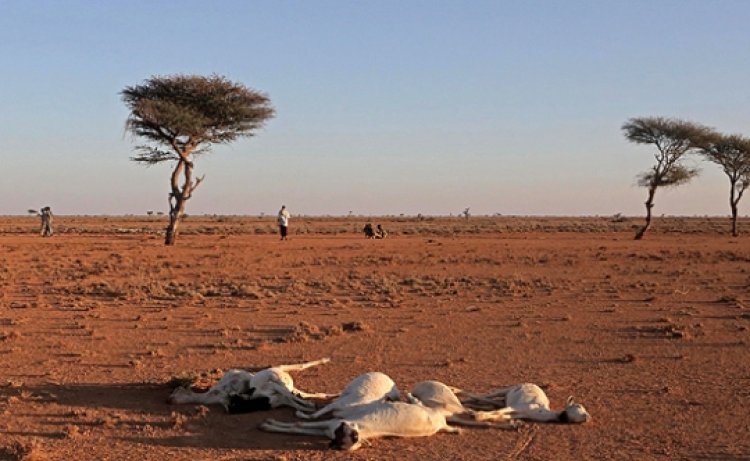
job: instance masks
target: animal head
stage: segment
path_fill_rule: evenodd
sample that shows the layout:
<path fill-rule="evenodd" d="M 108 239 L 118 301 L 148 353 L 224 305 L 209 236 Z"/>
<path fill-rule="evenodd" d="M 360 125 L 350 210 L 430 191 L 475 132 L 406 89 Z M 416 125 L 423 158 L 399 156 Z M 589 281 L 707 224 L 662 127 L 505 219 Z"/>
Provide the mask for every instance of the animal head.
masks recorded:
<path fill-rule="evenodd" d="M 191 397 L 193 393 L 189 388 L 182 386 L 175 388 L 167 399 L 168 404 L 179 404 L 188 403 L 192 401 Z"/>
<path fill-rule="evenodd" d="M 561 422 L 578 423 L 584 423 L 590 421 L 592 418 L 583 405 L 574 402 L 572 395 L 567 400 L 565 409 L 561 416 Z"/>
<path fill-rule="evenodd" d="M 330 444 L 331 449 L 346 450 L 352 451 L 358 449 L 362 443 L 359 436 L 359 429 L 358 424 L 346 421 L 342 421 L 334 432 L 334 437 Z"/>

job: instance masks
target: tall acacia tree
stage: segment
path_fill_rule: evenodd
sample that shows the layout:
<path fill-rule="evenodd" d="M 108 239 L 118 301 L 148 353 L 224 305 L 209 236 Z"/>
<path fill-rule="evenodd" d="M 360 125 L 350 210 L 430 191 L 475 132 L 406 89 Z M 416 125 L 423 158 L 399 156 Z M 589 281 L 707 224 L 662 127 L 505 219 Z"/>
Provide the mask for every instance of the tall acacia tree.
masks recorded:
<path fill-rule="evenodd" d="M 744 193 L 750 186 L 750 139 L 739 135 L 726 135 L 715 133 L 704 144 L 700 151 L 704 158 L 720 166 L 729 179 L 730 183 L 730 194 L 729 199 L 732 223 L 731 231 L 733 236 L 738 236 L 737 221 L 739 203 Z"/>
<path fill-rule="evenodd" d="M 205 176 L 193 178 L 194 158 L 207 152 L 212 144 L 230 143 L 238 138 L 252 136 L 275 113 L 267 95 L 251 89 L 240 83 L 232 82 L 221 76 L 174 75 L 170 76 L 154 76 L 138 85 L 126 87 L 121 93 L 123 101 L 131 112 L 126 123 L 126 129 L 136 136 L 143 138 L 149 143 L 135 147 L 138 152 L 131 160 L 148 165 L 171 161 L 176 163 L 171 176 L 169 199 L 169 223 L 166 230 L 165 245 L 174 245 L 179 223 L 184 212 L 186 203 Z"/>
<path fill-rule="evenodd" d="M 638 185 L 648 189 L 648 197 L 645 203 L 646 209 L 646 222 L 637 232 L 635 236 L 636 241 L 642 239 L 646 231 L 650 228 L 655 195 L 657 188 L 675 186 L 686 183 L 698 174 L 698 170 L 687 166 L 682 163 L 686 154 L 697 149 L 704 144 L 705 140 L 712 132 L 709 128 L 690 122 L 677 119 L 661 117 L 644 117 L 629 119 L 622 127 L 624 135 L 629 141 L 640 144 L 652 144 L 656 149 L 654 156 L 656 162 L 650 169 L 638 176 Z"/>

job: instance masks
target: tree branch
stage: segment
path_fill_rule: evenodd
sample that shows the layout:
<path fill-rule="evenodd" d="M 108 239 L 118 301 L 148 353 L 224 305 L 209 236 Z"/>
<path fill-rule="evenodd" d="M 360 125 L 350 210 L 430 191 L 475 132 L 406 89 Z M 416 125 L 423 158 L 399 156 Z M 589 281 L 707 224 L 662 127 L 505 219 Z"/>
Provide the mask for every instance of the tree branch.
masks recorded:
<path fill-rule="evenodd" d="M 150 146 L 140 146 L 136 148 L 141 151 L 137 154 L 131 157 L 131 160 L 137 162 L 152 165 L 166 161 L 175 160 L 179 160 L 179 157 L 175 154 L 170 152 L 159 150 L 158 148 Z"/>
<path fill-rule="evenodd" d="M 191 189 L 191 196 L 193 191 L 194 192 L 203 181 L 205 178 L 205 173 L 203 176 L 196 178 L 196 179 Z"/>

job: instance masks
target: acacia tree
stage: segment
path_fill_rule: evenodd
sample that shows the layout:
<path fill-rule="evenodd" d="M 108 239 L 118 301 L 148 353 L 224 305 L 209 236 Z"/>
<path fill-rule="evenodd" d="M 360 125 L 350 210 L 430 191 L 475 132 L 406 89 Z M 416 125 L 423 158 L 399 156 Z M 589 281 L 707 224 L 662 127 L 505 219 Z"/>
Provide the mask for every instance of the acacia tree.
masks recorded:
<path fill-rule="evenodd" d="M 686 183 L 698 174 L 698 170 L 687 166 L 682 163 L 686 154 L 697 149 L 703 144 L 706 137 L 710 135 L 711 130 L 701 125 L 677 119 L 658 117 L 644 117 L 629 119 L 622 127 L 625 136 L 629 141 L 640 144 L 652 144 L 656 149 L 654 156 L 656 163 L 648 170 L 638 176 L 638 185 L 648 189 L 648 197 L 645 203 L 646 209 L 646 223 L 636 232 L 635 239 L 640 240 L 651 225 L 652 211 L 656 191 L 658 187 L 664 187 L 675 186 Z"/>
<path fill-rule="evenodd" d="M 732 218 L 732 236 L 738 236 L 737 224 L 738 210 L 738 205 L 745 191 L 750 185 L 750 139 L 739 135 L 726 135 L 715 133 L 704 144 L 700 151 L 704 158 L 720 166 L 729 179 L 730 183 L 730 195 L 729 200 Z"/>
<path fill-rule="evenodd" d="M 121 93 L 123 101 L 131 112 L 126 123 L 126 130 L 146 140 L 147 144 L 135 147 L 138 152 L 131 160 L 149 165 L 165 162 L 176 162 L 171 175 L 169 199 L 169 223 L 166 230 L 165 245 L 174 245 L 180 220 L 184 213 L 186 203 L 206 176 L 193 178 L 194 158 L 209 151 L 210 145 L 228 143 L 240 137 L 249 137 L 274 115 L 274 110 L 267 95 L 251 89 L 240 83 L 232 82 L 221 76 L 174 75 L 170 76 L 154 76 L 138 85 L 126 87 Z"/>

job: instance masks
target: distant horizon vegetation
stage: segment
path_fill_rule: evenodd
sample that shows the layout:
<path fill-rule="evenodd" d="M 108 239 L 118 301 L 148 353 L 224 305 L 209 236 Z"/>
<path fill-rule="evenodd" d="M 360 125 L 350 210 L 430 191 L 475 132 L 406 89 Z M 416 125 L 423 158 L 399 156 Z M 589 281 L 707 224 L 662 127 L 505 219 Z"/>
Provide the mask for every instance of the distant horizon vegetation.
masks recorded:
<path fill-rule="evenodd" d="M 514 214 L 493 213 L 495 214 L 472 214 L 469 219 L 480 218 L 546 218 L 555 219 L 562 218 L 593 219 L 608 218 L 639 219 L 643 220 L 643 216 L 638 214 L 625 214 L 621 213 L 603 214 Z M 301 213 L 291 215 L 293 219 L 304 219 L 327 218 L 335 219 L 352 218 L 360 218 L 421 219 L 420 214 L 321 214 L 309 214 Z M 134 213 L 116 214 L 105 213 L 89 214 L 55 214 L 59 218 L 71 217 L 90 218 L 163 218 L 168 219 L 168 212 L 155 212 L 151 214 L 146 211 L 142 214 Z M 237 214 L 215 213 L 185 213 L 184 218 L 196 217 L 209 218 L 251 218 L 276 220 L 275 212 L 266 212 Z M 683 214 L 659 214 L 657 218 L 662 219 L 680 218 L 685 219 L 727 219 L 729 214 L 724 215 L 696 214 L 691 215 Z M 433 219 L 450 218 L 465 220 L 466 219 L 461 213 L 437 214 L 428 214 L 424 213 L 421 217 Z M 2 218 L 38 218 L 37 216 L 26 213 L 0 214 Z M 750 214 L 741 214 L 740 219 L 750 219 Z"/>

